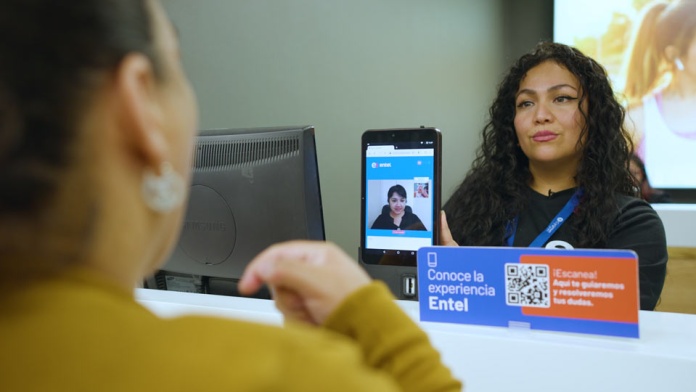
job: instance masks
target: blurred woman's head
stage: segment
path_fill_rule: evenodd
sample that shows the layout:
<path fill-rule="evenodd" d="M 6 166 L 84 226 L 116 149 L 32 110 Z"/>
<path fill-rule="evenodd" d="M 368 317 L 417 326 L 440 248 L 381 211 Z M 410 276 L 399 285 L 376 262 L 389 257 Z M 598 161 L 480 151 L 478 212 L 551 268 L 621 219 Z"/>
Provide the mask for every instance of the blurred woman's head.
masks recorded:
<path fill-rule="evenodd" d="M 628 52 L 628 56 L 624 71 L 626 75 L 624 93 L 630 104 L 639 103 L 642 97 L 649 93 L 654 89 L 662 87 L 681 72 L 689 72 L 692 76 L 696 76 L 696 0 L 678 0 L 673 2 L 657 1 L 652 3 L 643 10 L 634 30 Z"/>
<path fill-rule="evenodd" d="M 642 160 L 635 154 L 631 156 L 629 169 L 632 175 L 636 182 L 636 185 L 640 186 L 647 181 L 647 178 L 645 166 Z"/>
<path fill-rule="evenodd" d="M 668 61 L 674 63 L 678 58 L 683 62 L 683 57 L 689 50 L 696 36 L 696 1 L 692 0 L 675 1 L 666 6 L 659 16 L 655 28 L 654 34 L 655 44 L 657 51 L 666 57 Z"/>
<path fill-rule="evenodd" d="M 194 96 L 180 66 L 177 40 L 174 31 L 158 1 L 144 0 L 75 0 L 60 2 L 49 0 L 4 0 L 0 5 L 0 132 L 0 257 L 0 268 L 32 268 L 28 266 L 6 265 L 18 259 L 31 260 L 36 269 L 85 262 L 101 262 L 111 252 L 121 251 L 138 258 L 143 273 L 162 260 L 173 243 L 181 213 L 183 199 L 166 213 L 154 211 L 140 191 L 145 173 L 152 173 L 159 179 L 164 171 L 175 177 L 188 178 L 191 144 L 197 118 Z"/>
<path fill-rule="evenodd" d="M 639 156 L 635 154 L 631 156 L 629 164 L 629 169 L 634 180 L 636 186 L 640 191 L 640 196 L 645 200 L 651 203 L 666 203 L 671 202 L 671 196 L 665 191 L 653 188 L 650 182 L 645 165 Z"/>

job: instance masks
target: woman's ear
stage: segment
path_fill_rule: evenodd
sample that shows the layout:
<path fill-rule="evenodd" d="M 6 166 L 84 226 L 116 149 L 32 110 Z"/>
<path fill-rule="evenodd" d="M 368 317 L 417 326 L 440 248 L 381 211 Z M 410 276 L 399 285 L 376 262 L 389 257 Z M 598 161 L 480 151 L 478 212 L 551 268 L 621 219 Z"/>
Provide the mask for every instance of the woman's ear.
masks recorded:
<path fill-rule="evenodd" d="M 157 90 L 157 76 L 150 60 L 142 54 L 129 54 L 121 61 L 115 76 L 115 91 L 118 97 L 118 116 L 119 128 L 127 147 L 136 159 L 140 161 L 142 165 L 158 171 L 162 163 L 167 160 L 166 155 L 169 146 L 164 133 L 164 113 Z"/>
<path fill-rule="evenodd" d="M 665 48 L 665 55 L 671 64 L 679 71 L 684 71 L 684 65 L 680 58 L 679 59 L 680 54 L 678 49 L 674 45 L 670 45 Z"/>
<path fill-rule="evenodd" d="M 676 46 L 672 45 L 668 45 L 664 50 L 664 54 L 667 59 L 671 62 L 675 61 L 679 56 L 680 55 L 679 51 Z"/>

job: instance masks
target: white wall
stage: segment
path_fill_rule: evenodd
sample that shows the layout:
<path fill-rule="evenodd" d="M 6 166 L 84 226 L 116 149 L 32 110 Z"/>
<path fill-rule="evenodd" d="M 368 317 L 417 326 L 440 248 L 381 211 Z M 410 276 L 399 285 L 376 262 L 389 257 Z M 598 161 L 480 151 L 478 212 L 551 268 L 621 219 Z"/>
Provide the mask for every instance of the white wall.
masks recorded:
<path fill-rule="evenodd" d="M 244 127 L 311 124 L 316 126 L 319 162 L 327 237 L 355 257 L 359 246 L 360 134 L 368 128 L 412 127 L 422 125 L 439 127 L 443 135 L 443 201 L 447 198 L 470 165 L 483 123 L 501 73 L 504 69 L 501 6 L 498 1 L 414 0 L 164 0 L 164 4 L 180 33 L 183 61 L 199 99 L 201 128 Z"/>
<path fill-rule="evenodd" d="M 696 248 L 696 235 L 694 235 L 694 222 L 696 222 L 696 204 L 653 204 L 652 206 L 656 211 L 660 217 L 665 228 L 666 238 L 668 247 L 685 247 Z"/>

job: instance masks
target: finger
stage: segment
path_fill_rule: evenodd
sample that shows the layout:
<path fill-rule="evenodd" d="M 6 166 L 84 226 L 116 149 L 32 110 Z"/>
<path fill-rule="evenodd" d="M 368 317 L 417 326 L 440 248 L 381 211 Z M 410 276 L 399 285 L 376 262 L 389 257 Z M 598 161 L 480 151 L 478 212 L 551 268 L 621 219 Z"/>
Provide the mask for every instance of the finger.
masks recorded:
<path fill-rule="evenodd" d="M 304 300 L 294 292 L 286 289 L 277 289 L 275 298 L 275 304 L 278 309 L 283 315 L 286 321 L 294 321 L 313 325 L 317 325 L 305 305 Z"/>
<path fill-rule="evenodd" d="M 248 264 L 238 284 L 238 289 L 242 294 L 247 295 L 257 292 L 266 281 L 266 276 L 270 274 L 275 264 L 279 259 L 279 245 L 272 245 L 261 252 Z"/>
<path fill-rule="evenodd" d="M 282 252 L 278 253 L 274 251 L 260 256 L 259 262 L 249 271 L 251 278 L 245 281 L 254 283 L 259 280 L 264 282 L 271 287 L 274 293 L 275 305 L 288 321 L 294 321 L 318 326 L 329 311 L 323 309 L 333 309 L 330 290 L 323 284 L 322 271 L 325 267 L 301 258 L 291 259 L 285 259 L 286 253 Z M 315 309 L 310 309 L 308 302 L 312 302 Z M 240 288 L 240 292 L 249 288 L 245 286 Z M 324 305 L 317 305 L 325 302 L 330 305 Z M 321 310 L 317 314 L 317 308 Z"/>
<path fill-rule="evenodd" d="M 240 282 L 240 291 L 245 292 L 264 282 L 278 292 L 281 288 L 291 291 L 303 300 L 303 306 L 316 323 L 320 323 L 349 295 L 360 287 L 370 283 L 370 276 L 334 244 L 315 241 L 294 241 L 275 245 L 260 254 L 249 265 Z"/>
<path fill-rule="evenodd" d="M 274 299 L 277 307 L 281 307 L 290 311 L 295 311 L 295 309 L 300 309 L 304 306 L 301 298 L 294 292 L 290 290 L 284 288 L 280 288 L 275 291 L 275 295 Z"/>
<path fill-rule="evenodd" d="M 302 298 L 315 295 L 321 293 L 320 287 L 322 282 L 317 281 L 325 274 L 324 267 L 316 265 L 304 260 L 292 259 L 283 259 L 285 260 L 273 262 L 273 267 L 264 278 L 265 282 L 270 285 L 275 287 L 293 291 Z"/>
<path fill-rule="evenodd" d="M 317 255 L 320 242 L 306 241 L 292 241 L 274 245 L 263 251 L 250 262 L 240 280 L 238 287 L 241 293 L 252 293 L 256 291 L 265 283 L 273 285 L 283 280 L 283 276 L 288 273 L 290 277 L 287 283 L 293 285 L 298 284 L 302 284 L 302 281 L 293 283 L 301 275 L 307 275 L 299 271 L 304 271 L 304 266 L 298 264 L 311 264 L 318 265 L 322 263 L 322 258 Z M 287 263 L 294 263 L 290 269 L 294 268 L 298 270 L 298 274 L 292 274 L 292 270 L 286 272 L 278 276 L 278 268 L 283 266 Z M 282 270 L 289 270 L 285 266 Z M 303 279 L 311 279 L 309 276 Z"/>
<path fill-rule="evenodd" d="M 243 295 L 250 295 L 255 293 L 264 285 L 264 281 L 256 271 L 247 269 L 238 283 L 238 291 Z"/>
<path fill-rule="evenodd" d="M 452 238 L 451 232 L 449 228 L 445 212 L 441 211 L 440 213 L 441 231 L 440 235 L 441 239 L 441 245 L 450 246 L 458 246 L 457 242 Z"/>

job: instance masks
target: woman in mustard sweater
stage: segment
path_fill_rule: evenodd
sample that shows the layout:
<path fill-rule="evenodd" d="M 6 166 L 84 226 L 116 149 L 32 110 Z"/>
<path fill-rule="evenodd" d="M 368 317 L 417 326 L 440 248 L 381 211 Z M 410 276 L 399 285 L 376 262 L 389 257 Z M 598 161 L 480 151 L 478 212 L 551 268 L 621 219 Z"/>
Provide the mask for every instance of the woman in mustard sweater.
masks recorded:
<path fill-rule="evenodd" d="M 181 222 L 197 119 L 195 97 L 180 65 L 177 37 L 158 0 L 3 0 L 0 4 L 0 286 L 0 390 L 58 391 L 227 390 L 365 391 L 370 390 L 455 391 L 461 388 L 419 327 L 397 307 L 384 285 L 374 282 L 337 247 L 325 243 L 295 242 L 273 246 L 254 259 L 239 285 L 242 293 L 251 293 L 268 283 L 288 324 L 285 328 L 203 317 L 160 319 L 134 300 L 134 286 L 158 268 L 172 248 Z"/>

